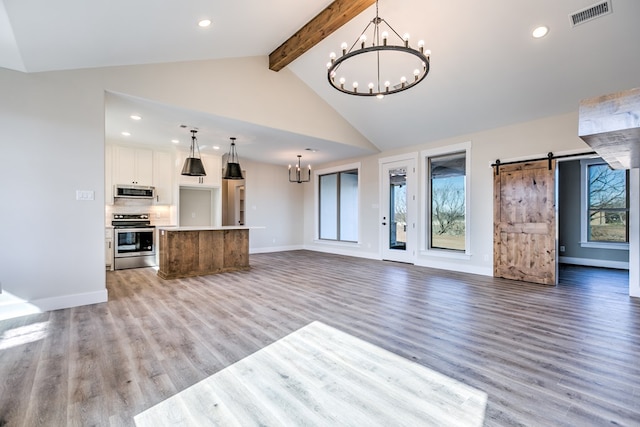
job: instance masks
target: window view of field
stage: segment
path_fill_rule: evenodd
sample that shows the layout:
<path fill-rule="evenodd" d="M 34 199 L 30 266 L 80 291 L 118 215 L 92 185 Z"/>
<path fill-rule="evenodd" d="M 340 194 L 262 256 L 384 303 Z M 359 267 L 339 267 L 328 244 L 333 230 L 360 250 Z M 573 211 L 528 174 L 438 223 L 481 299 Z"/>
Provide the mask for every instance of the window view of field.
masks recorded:
<path fill-rule="evenodd" d="M 465 191 L 465 153 L 456 153 L 456 154 L 430 158 L 431 190 L 431 248 L 437 248 L 465 251 L 466 222 L 465 217 L 466 208 Z"/>
<path fill-rule="evenodd" d="M 627 171 L 612 169 L 606 164 L 595 164 L 588 167 L 588 193 L 589 207 L 588 240 L 596 242 L 628 242 L 628 210 Z"/>

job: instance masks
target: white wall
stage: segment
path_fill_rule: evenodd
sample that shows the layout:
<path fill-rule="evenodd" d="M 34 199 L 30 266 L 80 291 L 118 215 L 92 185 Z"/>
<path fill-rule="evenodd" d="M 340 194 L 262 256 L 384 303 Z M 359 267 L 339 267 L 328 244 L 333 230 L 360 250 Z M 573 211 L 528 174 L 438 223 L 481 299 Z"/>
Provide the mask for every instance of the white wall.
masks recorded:
<path fill-rule="evenodd" d="M 46 309 L 106 300 L 104 268 L 104 134 L 103 90 L 98 87 L 77 89 L 72 82 L 60 85 L 50 81 L 47 75 L 30 75 L 0 69 L 0 199 L 3 206 L 0 210 L 0 280 L 5 291 Z M 94 201 L 75 201 L 76 190 L 93 190 L 95 195 Z"/>
<path fill-rule="evenodd" d="M 277 166 L 245 161 L 240 158 L 242 167 L 246 170 L 245 209 L 245 225 L 253 227 L 265 227 L 261 229 L 251 229 L 250 234 L 250 253 L 254 253 L 296 249 L 301 249 L 303 242 L 304 213 L 305 207 L 303 200 L 305 184 L 289 183 L 288 178 L 288 170 L 287 165 Z"/>

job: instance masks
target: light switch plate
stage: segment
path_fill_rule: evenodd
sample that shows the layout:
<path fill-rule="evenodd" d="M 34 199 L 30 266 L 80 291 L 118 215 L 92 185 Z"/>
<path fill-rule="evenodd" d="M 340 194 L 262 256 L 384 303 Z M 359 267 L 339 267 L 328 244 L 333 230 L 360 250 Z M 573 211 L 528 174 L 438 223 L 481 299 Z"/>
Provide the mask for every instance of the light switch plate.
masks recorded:
<path fill-rule="evenodd" d="M 92 190 L 76 190 L 76 200 L 83 201 L 90 201 L 94 200 L 94 191 Z"/>

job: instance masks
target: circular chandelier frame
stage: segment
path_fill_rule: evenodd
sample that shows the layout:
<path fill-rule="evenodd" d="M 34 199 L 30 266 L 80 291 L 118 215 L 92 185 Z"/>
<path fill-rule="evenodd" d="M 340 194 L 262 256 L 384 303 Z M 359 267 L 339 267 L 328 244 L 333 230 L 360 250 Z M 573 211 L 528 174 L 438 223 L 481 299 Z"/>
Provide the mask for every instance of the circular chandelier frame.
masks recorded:
<path fill-rule="evenodd" d="M 379 98 L 406 90 L 420 83 L 428 74 L 430 70 L 430 51 L 424 51 L 424 42 L 419 41 L 419 49 L 414 49 L 409 46 L 409 36 L 401 37 L 389 23 L 378 16 L 378 4 L 376 0 L 376 16 L 361 33 L 360 38 L 353 43 L 348 52 L 346 48 L 346 42 L 342 46 L 342 56 L 336 57 L 333 52 L 330 57 L 330 61 L 327 65 L 327 77 L 330 84 L 337 90 L 346 94 L 360 96 L 375 96 Z M 371 83 L 361 91 L 358 90 L 358 84 L 354 82 L 353 89 L 345 87 L 346 79 L 336 79 L 339 66 L 352 58 L 366 54 L 376 54 L 377 81 Z M 412 72 L 413 80 L 408 80 L 403 75 L 398 83 L 392 84 L 387 80 L 383 85 L 380 80 L 380 53 L 386 51 L 394 51 L 415 56 L 421 61 L 421 67 Z M 398 45 L 388 43 L 389 34 L 380 32 L 379 26 L 382 22 L 386 25 L 402 44 Z M 372 45 L 366 47 L 366 32 L 373 24 L 373 40 Z M 379 42 L 382 36 L 382 43 Z"/>

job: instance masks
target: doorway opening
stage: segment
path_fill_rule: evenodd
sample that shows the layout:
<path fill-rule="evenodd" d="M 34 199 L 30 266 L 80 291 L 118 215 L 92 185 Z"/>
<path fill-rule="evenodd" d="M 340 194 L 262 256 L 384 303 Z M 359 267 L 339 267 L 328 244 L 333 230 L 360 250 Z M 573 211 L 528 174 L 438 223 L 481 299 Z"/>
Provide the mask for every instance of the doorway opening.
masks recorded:
<path fill-rule="evenodd" d="M 198 226 L 202 227 L 217 226 L 221 225 L 219 220 L 221 207 L 220 205 L 219 188 L 202 188 L 180 187 L 179 192 L 179 226 Z"/>

